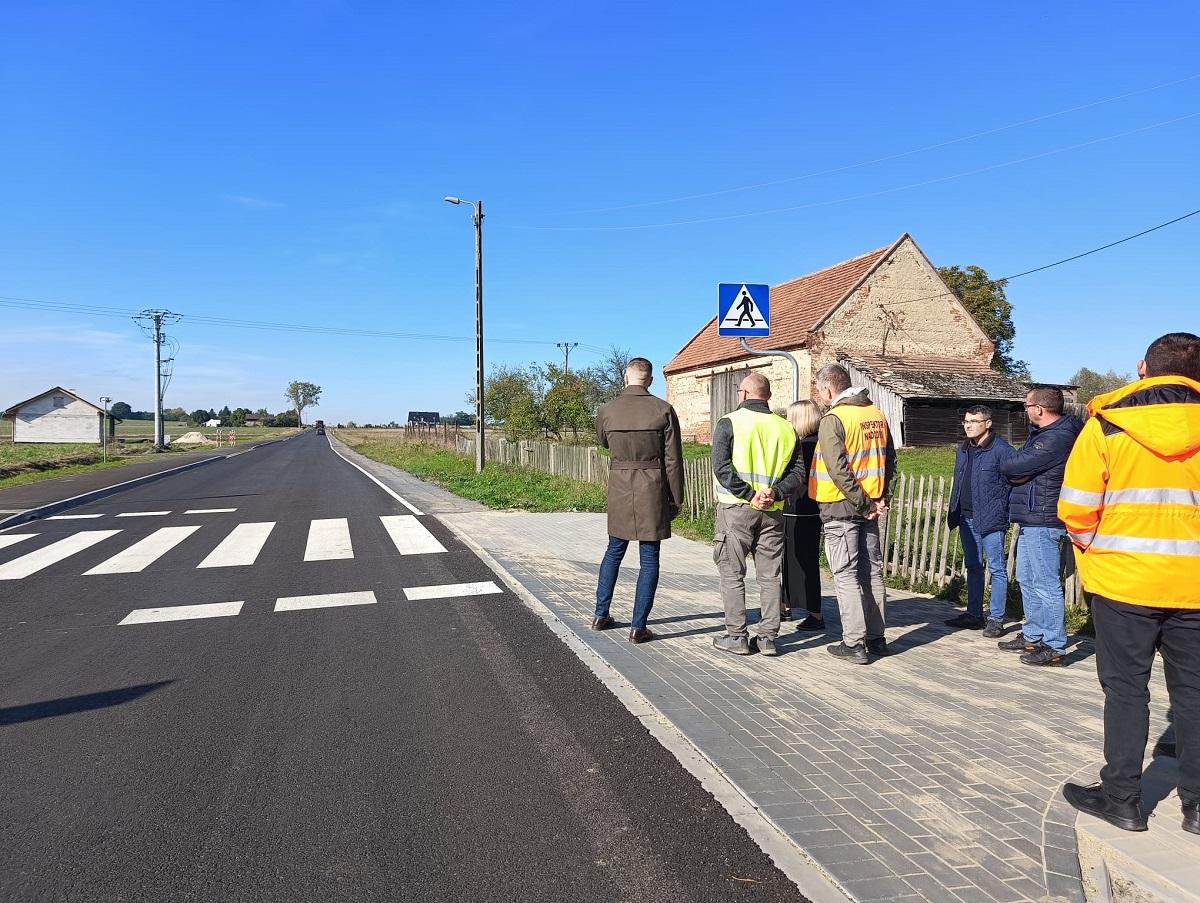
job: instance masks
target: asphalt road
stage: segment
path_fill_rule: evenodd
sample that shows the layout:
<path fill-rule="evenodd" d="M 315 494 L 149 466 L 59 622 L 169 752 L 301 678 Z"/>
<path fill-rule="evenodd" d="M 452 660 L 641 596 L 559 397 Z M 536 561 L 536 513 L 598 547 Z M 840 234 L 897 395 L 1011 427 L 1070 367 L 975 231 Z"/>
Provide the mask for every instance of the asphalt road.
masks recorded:
<path fill-rule="evenodd" d="M 509 591 L 471 594 L 501 581 L 432 516 L 416 516 L 308 433 L 72 509 L 68 519 L 42 520 L 0 533 L 0 901 L 649 901 L 801 900 L 799 893 L 733 821 L 558 640 Z M 170 621 L 184 605 L 204 617 Z M 477 585 L 422 593 L 418 588 Z"/>

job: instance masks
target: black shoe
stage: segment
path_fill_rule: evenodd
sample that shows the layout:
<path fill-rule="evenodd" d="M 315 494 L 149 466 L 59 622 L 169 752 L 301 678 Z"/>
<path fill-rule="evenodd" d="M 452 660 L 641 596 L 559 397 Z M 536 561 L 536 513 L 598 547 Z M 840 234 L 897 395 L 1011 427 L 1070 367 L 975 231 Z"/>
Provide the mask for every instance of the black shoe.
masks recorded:
<path fill-rule="evenodd" d="M 997 645 L 1000 650 L 1023 654 L 1033 653 L 1039 647 L 1040 643 L 1031 643 L 1024 638 L 1023 634 L 1020 634 L 1008 640 L 999 642 Z"/>
<path fill-rule="evenodd" d="M 1173 741 L 1160 741 L 1155 745 L 1152 756 L 1159 757 L 1177 758 L 1177 744 Z"/>
<path fill-rule="evenodd" d="M 1183 830 L 1191 833 L 1200 835 L 1200 801 L 1193 801 L 1189 803 L 1185 801 L 1182 805 L 1183 818 L 1182 825 Z"/>
<path fill-rule="evenodd" d="M 865 665 L 869 664 L 870 660 L 866 648 L 862 643 L 855 646 L 848 646 L 843 642 L 827 646 L 827 651 L 834 656 L 848 661 L 852 663 Z"/>
<path fill-rule="evenodd" d="M 614 620 L 608 616 L 594 618 L 591 624 L 592 630 L 603 631 L 613 626 Z"/>
<path fill-rule="evenodd" d="M 1062 654 L 1044 645 L 1031 652 L 1021 655 L 1020 660 L 1023 664 L 1035 666 L 1060 667 L 1064 665 Z"/>
<path fill-rule="evenodd" d="M 1141 814 L 1138 798 L 1128 801 L 1120 801 L 1110 798 L 1099 783 L 1087 787 L 1072 783 L 1066 783 L 1062 790 L 1063 797 L 1077 810 L 1096 816 L 1123 830 L 1139 832 L 1148 830 L 1146 817 Z"/>
<path fill-rule="evenodd" d="M 866 649 L 872 656 L 883 657 L 889 654 L 886 638 L 866 639 Z"/>
<path fill-rule="evenodd" d="M 951 627 L 958 629 L 982 629 L 986 623 L 983 617 L 975 616 L 964 612 L 953 618 L 948 619 L 944 621 L 945 625 Z"/>
<path fill-rule="evenodd" d="M 647 628 L 639 628 L 630 630 L 628 637 L 628 642 L 635 644 L 640 644 L 655 639 L 656 635 Z"/>
<path fill-rule="evenodd" d="M 796 625 L 796 631 L 825 631 L 825 624 L 823 618 L 816 618 L 810 615 Z"/>
<path fill-rule="evenodd" d="M 792 610 L 788 607 L 782 607 L 780 614 L 780 621 L 788 621 L 792 620 Z"/>
<path fill-rule="evenodd" d="M 982 636 L 988 638 L 996 638 L 1004 635 L 1004 629 L 1001 621 L 989 619 L 986 624 L 982 632 Z"/>

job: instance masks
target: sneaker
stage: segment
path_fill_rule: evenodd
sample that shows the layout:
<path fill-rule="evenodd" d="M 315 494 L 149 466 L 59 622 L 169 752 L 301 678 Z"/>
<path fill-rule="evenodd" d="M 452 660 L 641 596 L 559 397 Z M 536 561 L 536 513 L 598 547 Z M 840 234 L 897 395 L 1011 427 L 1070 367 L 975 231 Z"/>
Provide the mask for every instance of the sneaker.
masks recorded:
<path fill-rule="evenodd" d="M 777 656 L 779 653 L 776 646 L 775 638 L 771 637 L 760 636 L 756 638 L 756 644 L 759 654 L 766 656 Z"/>
<path fill-rule="evenodd" d="M 835 657 L 841 658 L 856 664 L 869 664 L 870 660 L 866 649 L 864 645 L 860 644 L 853 646 L 848 646 L 843 642 L 827 646 L 828 652 Z"/>
<path fill-rule="evenodd" d="M 1034 652 L 1041 643 L 1032 643 L 1025 639 L 1024 635 L 1020 633 L 1007 641 L 1002 641 L 997 644 L 998 648 L 1004 651 L 1019 653 L 1024 654 Z"/>
<path fill-rule="evenodd" d="M 1001 621 L 989 619 L 985 627 L 982 632 L 982 636 L 988 638 L 996 638 L 1004 635 L 1004 629 Z"/>
<path fill-rule="evenodd" d="M 749 655 L 751 651 L 748 640 L 746 636 L 736 636 L 723 635 L 713 639 L 713 645 L 716 649 L 738 655 Z"/>
<path fill-rule="evenodd" d="M 1182 827 L 1184 831 L 1195 834 L 1200 835 L 1200 801 L 1182 802 L 1182 810 L 1183 816 Z"/>
<path fill-rule="evenodd" d="M 1063 797 L 1077 810 L 1096 816 L 1126 831 L 1144 831 L 1148 829 L 1146 817 L 1141 814 L 1139 800 L 1120 801 L 1110 798 L 1099 783 L 1086 787 L 1072 783 L 1065 783 L 1062 791 Z"/>
<path fill-rule="evenodd" d="M 1020 660 L 1023 664 L 1034 666 L 1042 666 L 1059 667 L 1063 666 L 1063 659 L 1061 653 L 1046 646 L 1041 646 L 1031 652 L 1021 655 Z"/>
<path fill-rule="evenodd" d="M 810 615 L 796 625 L 796 631 L 811 631 L 816 632 L 825 630 L 825 623 L 823 618 L 816 618 Z"/>
<path fill-rule="evenodd" d="M 883 657 L 889 654 L 887 643 L 885 638 L 866 639 L 866 649 L 872 655 L 879 657 Z"/>
<path fill-rule="evenodd" d="M 945 625 L 957 629 L 982 629 L 985 625 L 985 619 L 979 616 L 972 615 L 965 612 L 953 618 L 948 619 L 944 621 Z"/>

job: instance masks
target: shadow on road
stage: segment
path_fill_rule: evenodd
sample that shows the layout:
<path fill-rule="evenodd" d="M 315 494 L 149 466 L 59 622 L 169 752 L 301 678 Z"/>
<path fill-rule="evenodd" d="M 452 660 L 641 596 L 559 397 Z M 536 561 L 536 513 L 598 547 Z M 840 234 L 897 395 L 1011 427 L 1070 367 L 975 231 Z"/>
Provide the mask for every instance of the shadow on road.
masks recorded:
<path fill-rule="evenodd" d="M 136 685 L 119 689 L 49 700 L 23 705 L 0 708 L 0 726 L 15 724 L 119 705 L 135 700 L 173 682 L 169 680 Z"/>

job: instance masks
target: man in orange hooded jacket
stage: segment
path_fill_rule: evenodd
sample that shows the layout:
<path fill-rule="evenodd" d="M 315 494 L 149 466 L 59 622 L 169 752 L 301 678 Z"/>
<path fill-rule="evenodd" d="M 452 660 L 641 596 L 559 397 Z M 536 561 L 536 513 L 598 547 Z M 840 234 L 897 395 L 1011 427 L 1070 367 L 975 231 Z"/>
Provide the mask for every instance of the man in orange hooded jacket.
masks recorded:
<path fill-rule="evenodd" d="M 1058 511 L 1074 544 L 1082 585 L 1091 598 L 1098 677 L 1104 692 L 1104 759 L 1100 783 L 1089 787 L 1067 783 L 1063 795 L 1076 808 L 1130 831 L 1147 830 L 1146 818 L 1140 811 L 1140 782 L 1149 726 L 1148 684 L 1156 650 L 1161 650 L 1168 693 L 1174 710 L 1184 830 L 1200 835 L 1200 336 L 1175 332 L 1153 341 L 1138 367 L 1139 381 L 1091 400 L 1091 417 L 1080 434 L 1067 463 Z"/>

